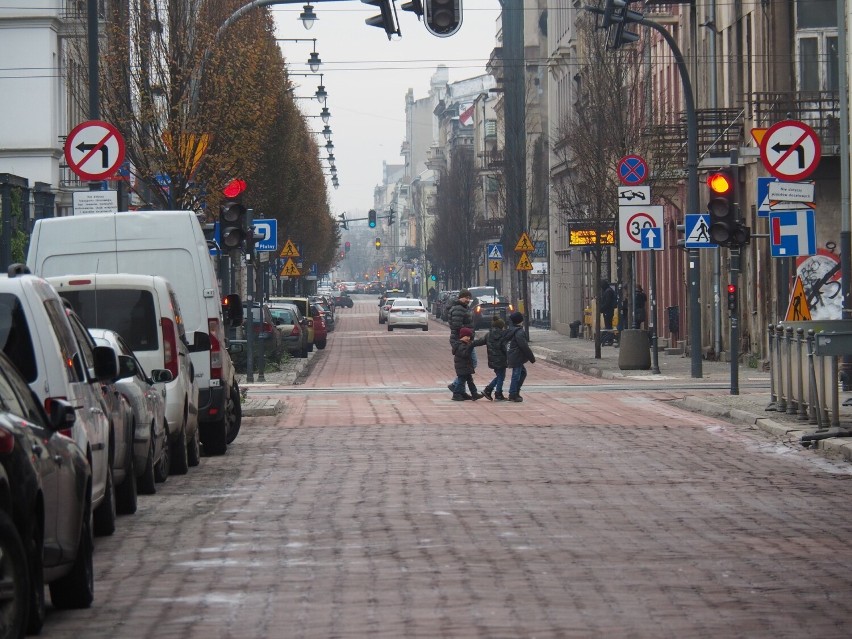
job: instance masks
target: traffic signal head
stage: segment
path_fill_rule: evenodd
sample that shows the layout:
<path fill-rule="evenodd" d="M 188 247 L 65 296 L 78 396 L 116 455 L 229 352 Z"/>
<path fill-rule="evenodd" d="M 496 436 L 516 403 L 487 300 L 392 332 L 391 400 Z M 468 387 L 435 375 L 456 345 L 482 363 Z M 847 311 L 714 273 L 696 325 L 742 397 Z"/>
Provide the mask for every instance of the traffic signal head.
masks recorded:
<path fill-rule="evenodd" d="M 727 289 L 727 302 L 728 310 L 733 312 L 737 310 L 737 288 L 736 284 L 728 284 Z"/>
<path fill-rule="evenodd" d="M 380 14 L 366 19 L 365 23 L 370 26 L 374 26 L 384 29 L 390 41 L 392 34 L 402 35 L 398 25 L 394 0 L 362 0 L 363 3 L 376 7 L 380 10 Z"/>
<path fill-rule="evenodd" d="M 449 37 L 458 31 L 462 22 L 462 0 L 423 0 L 423 11 L 425 18 L 425 25 L 428 31 L 432 34 L 439 37 Z"/>
<path fill-rule="evenodd" d="M 350 242 L 348 241 L 346 241 L 344 246 L 346 254 L 347 253 L 350 251 Z"/>
<path fill-rule="evenodd" d="M 389 209 L 387 220 L 388 225 L 390 225 L 394 224 L 395 220 L 395 214 L 393 209 Z"/>
<path fill-rule="evenodd" d="M 735 232 L 737 228 L 736 211 L 736 186 L 733 172 L 726 170 L 722 170 L 710 174 L 707 179 L 707 183 L 709 190 L 708 211 L 710 215 L 710 227 L 709 231 L 711 241 L 721 246 L 730 246 L 735 245 Z"/>
<path fill-rule="evenodd" d="M 401 7 L 402 10 L 412 12 L 416 14 L 419 20 L 421 16 L 422 18 L 424 12 L 422 0 L 412 0 L 402 4 Z"/>
<path fill-rule="evenodd" d="M 340 220 L 340 225 L 344 230 L 348 230 L 348 223 L 345 217 L 345 213 L 341 213 L 339 216 Z"/>
<path fill-rule="evenodd" d="M 220 239 L 224 249 L 229 250 L 239 248 L 247 236 L 247 209 L 240 199 L 247 183 L 241 180 L 233 180 L 221 191 L 228 199 L 221 204 L 219 215 Z"/>
<path fill-rule="evenodd" d="M 377 215 L 376 211 L 371 209 L 368 213 L 368 226 L 371 228 L 375 228 L 377 224 Z"/>
<path fill-rule="evenodd" d="M 380 250 L 382 243 L 380 238 L 378 236 L 375 240 L 375 246 L 376 250 Z"/>

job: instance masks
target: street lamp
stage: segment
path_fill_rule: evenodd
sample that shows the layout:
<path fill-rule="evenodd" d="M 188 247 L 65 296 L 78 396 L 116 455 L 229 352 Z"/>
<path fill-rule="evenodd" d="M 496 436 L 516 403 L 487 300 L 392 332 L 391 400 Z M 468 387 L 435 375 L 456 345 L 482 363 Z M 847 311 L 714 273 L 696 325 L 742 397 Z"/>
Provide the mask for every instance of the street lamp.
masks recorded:
<path fill-rule="evenodd" d="M 298 19 L 302 21 L 303 25 L 306 30 L 310 30 L 318 18 L 314 12 L 313 7 L 310 3 L 303 6 L 303 12 L 299 15 Z"/>
<path fill-rule="evenodd" d="M 316 51 L 316 38 L 305 39 L 293 38 L 274 38 L 278 42 L 313 42 L 313 50 L 310 54 L 307 64 L 311 71 L 311 72 L 316 73 L 322 64 L 322 61 Z"/>
<path fill-rule="evenodd" d="M 329 125 L 327 124 L 323 127 L 322 133 L 325 138 L 327 142 L 331 140 L 332 131 Z"/>
<path fill-rule="evenodd" d="M 329 140 L 326 144 L 325 146 L 326 150 L 330 153 L 333 151 L 334 147 L 334 146 L 333 142 Z"/>
<path fill-rule="evenodd" d="M 328 108 L 324 105 L 322 110 L 321 111 L 320 116 L 324 124 L 327 124 L 331 116 L 330 117 L 330 112 Z"/>

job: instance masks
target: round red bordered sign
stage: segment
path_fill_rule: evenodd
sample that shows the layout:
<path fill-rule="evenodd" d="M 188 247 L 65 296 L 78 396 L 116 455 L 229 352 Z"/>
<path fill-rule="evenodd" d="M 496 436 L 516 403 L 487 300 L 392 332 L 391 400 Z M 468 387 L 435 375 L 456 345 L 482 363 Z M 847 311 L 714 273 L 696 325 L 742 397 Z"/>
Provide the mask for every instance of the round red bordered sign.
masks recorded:
<path fill-rule="evenodd" d="M 633 186 L 641 184 L 645 181 L 648 175 L 648 168 L 647 164 L 643 158 L 637 155 L 629 155 L 620 159 L 618 163 L 618 176 L 621 183 L 627 186 Z"/>
<path fill-rule="evenodd" d="M 787 181 L 794 181 L 806 178 L 817 168 L 821 157 L 821 145 L 817 134 L 811 127 L 801 121 L 787 120 L 774 125 L 766 131 L 761 142 L 760 149 L 761 160 L 769 173 L 776 178 Z"/>
<path fill-rule="evenodd" d="M 112 176 L 116 173 L 123 162 L 125 155 L 125 143 L 121 134 L 112 124 L 98 120 L 90 120 L 77 125 L 69 134 L 65 142 L 64 153 L 66 161 L 70 169 L 83 180 L 101 180 Z"/>

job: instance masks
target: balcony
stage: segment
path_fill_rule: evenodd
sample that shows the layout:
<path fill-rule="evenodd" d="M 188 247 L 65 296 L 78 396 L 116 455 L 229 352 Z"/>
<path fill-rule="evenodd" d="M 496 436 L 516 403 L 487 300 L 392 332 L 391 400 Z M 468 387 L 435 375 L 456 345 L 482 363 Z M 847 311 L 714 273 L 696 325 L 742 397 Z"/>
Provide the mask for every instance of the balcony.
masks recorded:
<path fill-rule="evenodd" d="M 839 94 L 835 92 L 766 92 L 753 94 L 749 110 L 753 115 L 755 128 L 767 128 L 784 120 L 797 120 L 808 124 L 818 134 L 824 154 L 837 155 L 840 142 L 840 113 Z"/>

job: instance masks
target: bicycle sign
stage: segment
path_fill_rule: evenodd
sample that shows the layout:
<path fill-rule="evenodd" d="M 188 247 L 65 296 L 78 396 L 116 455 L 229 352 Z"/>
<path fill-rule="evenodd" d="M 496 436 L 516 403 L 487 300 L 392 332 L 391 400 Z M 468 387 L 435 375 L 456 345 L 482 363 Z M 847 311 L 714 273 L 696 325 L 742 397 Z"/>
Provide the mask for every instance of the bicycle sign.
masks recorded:
<path fill-rule="evenodd" d="M 644 229 L 653 228 L 660 229 L 664 228 L 663 206 L 650 206 L 644 207 L 627 206 L 619 208 L 619 247 L 621 251 L 642 251 L 642 233 Z"/>

